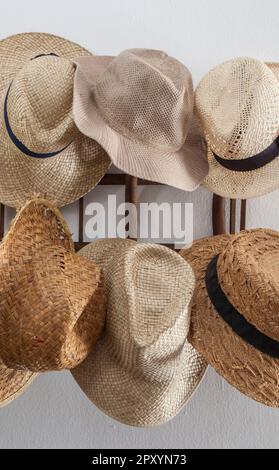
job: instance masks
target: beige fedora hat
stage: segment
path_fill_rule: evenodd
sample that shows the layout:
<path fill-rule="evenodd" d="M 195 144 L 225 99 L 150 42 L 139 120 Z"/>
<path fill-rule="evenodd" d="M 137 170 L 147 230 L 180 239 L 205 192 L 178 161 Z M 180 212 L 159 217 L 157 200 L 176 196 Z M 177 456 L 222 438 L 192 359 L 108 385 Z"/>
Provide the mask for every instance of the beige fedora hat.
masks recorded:
<path fill-rule="evenodd" d="M 52 200 L 57 206 L 62 206 L 76 200 L 92 189 L 104 175 L 110 164 L 110 160 L 99 144 L 81 134 L 74 123 L 72 109 L 75 66 L 71 60 L 77 56 L 89 55 L 88 51 L 69 41 L 52 35 L 41 33 L 27 33 L 13 36 L 0 41 L 0 64 L 1 68 L 0 83 L 0 145 L 1 161 L 0 184 L 0 202 L 15 207 L 20 207 L 30 198 L 36 195 Z"/>
<path fill-rule="evenodd" d="M 262 195 L 279 188 L 279 119 L 279 81 L 271 67 L 258 60 L 244 57 L 230 60 L 214 68 L 202 79 L 196 90 L 195 97 L 195 104 L 208 144 L 209 173 L 204 182 L 205 187 L 217 194 L 225 197 L 245 199 Z"/>
<path fill-rule="evenodd" d="M 64 219 L 59 211 L 47 200 L 35 199 L 28 202 L 20 211 L 14 220 L 8 233 L 0 246 L 0 406 L 9 403 L 28 385 L 34 376 L 33 372 L 68 369 L 77 365 L 86 357 L 99 335 L 103 326 L 106 309 L 105 304 L 103 283 L 100 269 L 93 263 L 75 254 L 72 239 Z"/>
<path fill-rule="evenodd" d="M 265 229 L 257 229 L 242 232 L 234 236 L 224 235 L 203 239 L 194 243 L 191 248 L 180 251 L 183 258 L 191 264 L 196 276 L 196 287 L 193 299 L 189 340 L 192 344 L 216 370 L 221 375 L 232 385 L 249 397 L 270 407 L 279 407 L 279 269 L 279 232 Z"/>
<path fill-rule="evenodd" d="M 191 267 L 179 255 L 165 247 L 139 243 L 129 240 L 115 239 L 99 240 L 82 249 L 79 253 L 104 269 L 105 289 L 107 296 L 107 318 L 104 332 L 88 357 L 81 365 L 71 371 L 76 381 L 91 401 L 109 416 L 123 423 L 135 426 L 152 426 L 161 424 L 173 418 L 189 400 L 205 373 L 207 365 L 186 339 L 190 320 L 189 309 L 195 281 Z"/>
<path fill-rule="evenodd" d="M 115 166 L 131 175 L 156 182 L 173 186 L 183 190 L 192 191 L 198 187 L 208 172 L 205 141 L 197 120 L 193 115 L 194 95 L 191 74 L 185 66 L 162 51 L 142 49 L 123 50 L 116 58 L 108 57 L 83 57 L 75 60 L 77 67 L 74 89 L 74 116 L 77 126 L 81 132 L 97 141 L 107 152 Z"/>

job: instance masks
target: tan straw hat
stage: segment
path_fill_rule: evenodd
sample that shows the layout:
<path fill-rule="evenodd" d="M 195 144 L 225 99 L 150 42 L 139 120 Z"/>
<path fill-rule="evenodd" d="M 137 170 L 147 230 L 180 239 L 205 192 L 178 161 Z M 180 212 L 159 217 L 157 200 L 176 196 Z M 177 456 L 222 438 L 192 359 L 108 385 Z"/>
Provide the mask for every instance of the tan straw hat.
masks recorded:
<path fill-rule="evenodd" d="M 162 51 L 142 49 L 131 49 L 123 52 L 114 59 L 110 57 L 84 57 L 76 59 L 77 69 L 74 88 L 74 119 L 81 132 L 97 141 L 106 151 L 116 167 L 131 175 L 189 191 L 196 189 L 208 173 L 208 165 L 206 155 L 206 145 L 196 118 L 193 117 L 193 106 L 194 98 L 191 74 L 185 66 Z"/>
<path fill-rule="evenodd" d="M 191 397 L 205 373 L 207 364 L 186 340 L 189 326 L 189 307 L 195 282 L 192 270 L 176 253 L 162 246 L 138 243 L 130 240 L 106 239 L 89 245 L 80 251 L 81 255 L 95 262 L 104 269 L 105 287 L 108 303 L 107 318 L 104 333 L 86 360 L 76 368 L 71 371 L 77 382 L 91 401 L 108 415 L 123 423 L 136 426 L 151 426 L 161 424 L 173 418 Z"/>
<path fill-rule="evenodd" d="M 232 385 L 246 395 L 261 403 L 274 407 L 279 407 L 279 270 L 279 233 L 271 230 L 258 229 L 245 231 L 235 236 L 224 235 L 203 239 L 194 243 L 192 247 L 181 251 L 182 257 L 193 266 L 197 282 L 193 301 L 189 341 L 220 374 Z"/>
<path fill-rule="evenodd" d="M 36 195 L 50 199 L 59 207 L 74 201 L 92 189 L 104 175 L 110 164 L 110 160 L 102 148 L 95 142 L 82 135 L 75 125 L 72 113 L 73 87 L 75 68 L 72 59 L 78 56 L 90 55 L 88 51 L 69 41 L 52 35 L 40 33 L 27 33 L 10 37 L 0 41 L 0 63 L 1 67 L 0 84 L 0 130 L 1 134 L 0 145 L 1 160 L 0 183 L 0 202 L 15 207 L 23 205 L 28 199 Z"/>
<path fill-rule="evenodd" d="M 215 193 L 225 197 L 245 199 L 262 195 L 279 188 L 279 115 L 279 89 L 278 72 L 276 77 L 273 68 L 262 62 L 251 58 L 236 58 L 219 65 L 209 72 L 201 81 L 196 90 L 196 110 L 201 121 L 208 145 L 209 173 L 204 183 L 207 188 Z"/>
<path fill-rule="evenodd" d="M 32 377 L 32 372 L 59 370 L 76 366 L 86 357 L 99 335 L 104 323 L 105 309 L 103 285 L 100 269 L 93 263 L 75 254 L 72 240 L 65 221 L 59 211 L 47 200 L 35 199 L 28 202 L 16 216 L 8 233 L 0 247 L 0 405 L 11 401 Z"/>

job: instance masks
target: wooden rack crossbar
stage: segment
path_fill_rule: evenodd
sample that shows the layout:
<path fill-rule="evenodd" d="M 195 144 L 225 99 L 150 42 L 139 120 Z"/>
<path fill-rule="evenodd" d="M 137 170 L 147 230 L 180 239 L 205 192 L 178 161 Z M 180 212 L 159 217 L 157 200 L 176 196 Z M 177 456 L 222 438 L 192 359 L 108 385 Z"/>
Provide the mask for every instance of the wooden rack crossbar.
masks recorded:
<path fill-rule="evenodd" d="M 158 183 L 141 179 L 125 174 L 106 174 L 100 182 L 99 185 L 121 185 L 125 186 L 125 202 L 130 203 L 137 204 L 138 200 L 137 187 L 141 185 L 157 185 Z M 212 211 L 213 233 L 215 235 L 227 233 L 226 222 L 226 199 L 214 194 L 213 196 Z M 84 229 L 84 199 L 80 197 L 79 202 L 78 240 L 75 244 L 75 247 L 77 251 L 89 243 L 83 241 Z M 237 207 L 236 200 L 230 199 L 229 233 L 236 233 Z M 246 200 L 241 200 L 240 205 L 240 231 L 246 228 Z M 0 203 L 0 241 L 4 235 L 5 206 Z M 174 244 L 165 244 L 170 248 L 174 249 Z"/>
<path fill-rule="evenodd" d="M 159 183 L 157 183 L 141 179 L 125 174 L 115 174 L 106 174 L 99 183 L 100 186 L 107 185 L 120 185 L 125 186 L 125 203 L 131 203 L 136 204 L 138 201 L 137 191 L 137 187 L 141 185 L 155 185 Z M 78 241 L 74 243 L 76 251 L 77 251 L 89 243 L 84 241 L 83 237 L 84 235 L 84 198 L 80 198 L 78 203 L 79 205 L 78 233 Z M 5 218 L 5 206 L 2 204 L 0 204 L 0 240 L 4 237 Z M 174 249 L 174 245 L 170 244 L 165 245 L 173 249 Z"/>

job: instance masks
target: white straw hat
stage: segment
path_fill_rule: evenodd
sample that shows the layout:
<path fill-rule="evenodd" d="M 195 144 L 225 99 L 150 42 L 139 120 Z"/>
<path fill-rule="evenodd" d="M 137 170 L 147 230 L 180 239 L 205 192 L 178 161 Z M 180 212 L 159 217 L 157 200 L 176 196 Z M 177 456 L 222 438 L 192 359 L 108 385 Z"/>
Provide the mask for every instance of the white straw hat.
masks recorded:
<path fill-rule="evenodd" d="M 104 333 L 86 360 L 76 368 L 71 371 L 77 382 L 92 402 L 107 414 L 117 420 L 130 425 L 139 426 L 152 426 L 161 424 L 173 418 L 189 400 L 204 375 L 207 365 L 205 361 L 187 341 L 187 337 L 190 320 L 190 304 L 195 283 L 195 279 L 191 267 L 175 252 L 163 246 L 138 243 L 130 240 L 108 239 L 95 242 L 82 249 L 79 253 L 103 268 L 108 306 L 106 323 Z"/>
<path fill-rule="evenodd" d="M 183 64 L 161 51 L 142 49 L 132 49 L 121 52 L 117 57 L 86 57 L 76 59 L 77 68 L 74 91 L 74 119 L 81 132 L 95 140 L 105 149 L 115 166 L 127 173 L 137 177 L 176 187 L 183 190 L 192 191 L 198 187 L 208 172 L 205 141 L 198 123 L 193 113 L 194 95 L 191 74 Z"/>
<path fill-rule="evenodd" d="M 196 109 L 202 125 L 208 144 L 208 151 L 209 173 L 204 182 L 205 187 L 217 194 L 225 197 L 245 199 L 262 195 L 279 188 L 279 83 L 273 70 L 266 64 L 258 60 L 250 58 L 235 58 L 216 67 L 203 78 L 197 88 L 195 96 Z"/>

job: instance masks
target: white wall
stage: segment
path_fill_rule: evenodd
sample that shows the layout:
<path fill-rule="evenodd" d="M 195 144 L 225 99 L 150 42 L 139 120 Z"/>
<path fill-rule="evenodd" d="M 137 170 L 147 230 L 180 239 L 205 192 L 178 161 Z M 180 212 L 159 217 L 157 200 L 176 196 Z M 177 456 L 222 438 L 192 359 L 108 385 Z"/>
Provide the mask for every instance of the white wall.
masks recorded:
<path fill-rule="evenodd" d="M 1 37 L 24 31 L 39 31 L 55 33 L 73 40 L 100 54 L 116 54 L 123 49 L 133 47 L 160 48 L 182 60 L 192 71 L 195 83 L 214 65 L 234 56 L 249 55 L 264 60 L 279 60 L 279 4 L 277 0 L 74 0 L 11 0 L 7 1 L 1 0 L 0 29 Z M 69 373 L 54 373 L 40 376 L 23 396 L 9 406 L 0 410 L 0 448 L 154 448 L 217 448 L 254 447 L 279 448 L 279 411 L 262 406 L 240 394 L 226 383 L 211 368 L 199 390 L 181 414 L 167 425 L 154 429 L 133 429 L 117 423 L 106 417 L 93 406 L 81 392 Z M 195 236 L 199 237 L 211 233 L 211 196 L 204 188 L 191 195 L 170 189 L 166 191 L 165 197 L 194 202 Z M 271 195 L 249 202 L 247 221 L 249 227 L 264 226 L 279 228 L 278 192 Z M 76 205 L 64 211 L 75 231 Z"/>

